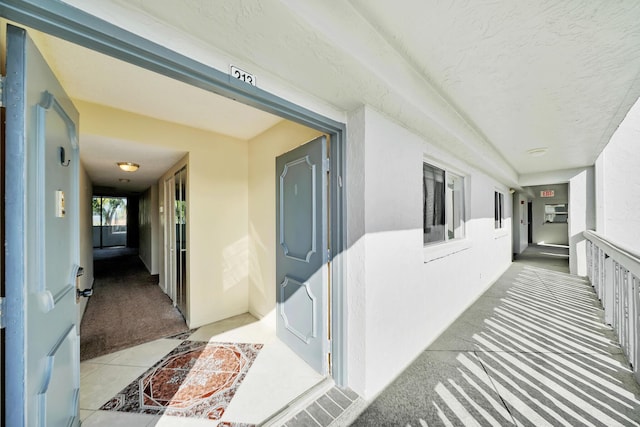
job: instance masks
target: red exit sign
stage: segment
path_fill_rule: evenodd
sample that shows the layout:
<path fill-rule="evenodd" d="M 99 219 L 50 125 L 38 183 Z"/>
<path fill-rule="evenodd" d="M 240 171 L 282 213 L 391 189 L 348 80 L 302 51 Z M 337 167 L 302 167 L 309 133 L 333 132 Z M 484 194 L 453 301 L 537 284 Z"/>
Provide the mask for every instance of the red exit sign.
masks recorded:
<path fill-rule="evenodd" d="M 540 196 L 544 198 L 547 198 L 554 197 L 555 193 L 554 190 L 543 190 L 540 192 Z"/>

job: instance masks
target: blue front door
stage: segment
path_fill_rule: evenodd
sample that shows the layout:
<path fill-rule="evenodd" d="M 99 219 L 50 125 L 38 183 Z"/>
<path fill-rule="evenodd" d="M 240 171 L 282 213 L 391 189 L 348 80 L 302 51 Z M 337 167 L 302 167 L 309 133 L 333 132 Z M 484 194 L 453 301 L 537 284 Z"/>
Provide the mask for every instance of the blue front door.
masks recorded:
<path fill-rule="evenodd" d="M 10 25 L 7 29 L 7 74 L 5 86 L 6 116 L 6 168 L 5 177 L 6 325 L 5 426 L 79 426 L 78 394 L 79 390 L 79 344 L 76 299 L 76 279 L 79 269 L 79 226 L 78 193 L 79 159 L 77 133 L 78 114 L 69 98 L 24 30 Z"/>
<path fill-rule="evenodd" d="M 321 374 L 328 374 L 328 292 L 329 287 L 328 268 L 328 232 L 327 187 L 328 173 L 327 140 L 323 136 L 276 158 L 276 229 L 277 252 L 276 256 L 277 336 L 313 368 Z"/>

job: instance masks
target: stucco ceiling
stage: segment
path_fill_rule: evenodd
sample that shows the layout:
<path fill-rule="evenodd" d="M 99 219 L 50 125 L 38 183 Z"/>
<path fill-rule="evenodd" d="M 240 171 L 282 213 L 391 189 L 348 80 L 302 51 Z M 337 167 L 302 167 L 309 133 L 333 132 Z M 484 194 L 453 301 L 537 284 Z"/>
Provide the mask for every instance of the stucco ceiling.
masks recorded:
<path fill-rule="evenodd" d="M 179 39 L 182 47 L 193 44 L 192 53 L 205 47 L 234 59 L 268 79 L 280 80 L 345 112 L 367 103 L 471 163 L 508 180 L 526 174 L 591 165 L 640 93 L 640 2 L 633 0 L 607 1 L 581 0 L 542 0 L 531 2 L 493 1 L 488 2 L 403 0 L 391 3 L 386 0 L 327 1 L 323 0 L 186 0 L 178 3 L 172 0 L 66 0 L 72 4 L 140 34 L 160 28 L 167 40 Z M 547 154 L 533 158 L 527 151 L 544 147 Z M 126 92 L 118 102 L 126 104 Z"/>
<path fill-rule="evenodd" d="M 524 2 L 502 1 L 481 2 L 459 1 L 412 1 L 410 8 L 390 7 L 386 0 L 350 0 L 356 8 L 403 56 L 438 88 L 487 138 L 520 173 L 526 173 L 590 165 L 638 96 L 638 73 L 640 69 L 640 1 L 561 1 L 555 0 Z M 548 154 L 534 160 L 526 151 L 548 146 Z"/>

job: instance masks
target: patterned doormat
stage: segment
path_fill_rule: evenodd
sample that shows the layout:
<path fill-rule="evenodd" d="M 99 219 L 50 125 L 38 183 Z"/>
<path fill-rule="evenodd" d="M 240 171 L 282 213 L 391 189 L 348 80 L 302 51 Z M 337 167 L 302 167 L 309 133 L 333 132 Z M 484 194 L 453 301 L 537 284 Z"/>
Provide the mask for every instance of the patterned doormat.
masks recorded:
<path fill-rule="evenodd" d="M 109 410 L 147 414 L 202 418 L 214 420 L 220 419 L 257 356 L 263 344 L 231 343 L 213 343 L 193 341 L 185 341 L 100 408 L 102 410 Z"/>

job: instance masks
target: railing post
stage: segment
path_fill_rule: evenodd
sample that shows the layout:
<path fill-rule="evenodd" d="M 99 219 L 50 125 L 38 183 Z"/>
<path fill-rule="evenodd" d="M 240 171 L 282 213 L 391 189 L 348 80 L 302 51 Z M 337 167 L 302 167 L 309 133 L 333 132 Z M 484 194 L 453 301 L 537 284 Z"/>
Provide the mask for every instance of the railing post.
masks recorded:
<path fill-rule="evenodd" d="M 617 299 L 615 285 L 613 263 L 610 257 L 609 257 L 602 251 L 601 258 L 601 273 L 603 293 L 603 304 L 605 312 L 605 322 L 610 325 L 616 330 L 616 301 Z"/>
<path fill-rule="evenodd" d="M 600 250 L 594 243 L 593 246 L 594 250 L 593 257 L 594 257 L 593 262 L 593 267 L 594 271 L 593 273 L 592 284 L 595 290 L 598 297 L 601 301 L 602 304 L 604 304 L 603 297 L 600 287 Z"/>
<path fill-rule="evenodd" d="M 632 275 L 631 282 L 632 282 L 633 306 L 631 314 L 633 320 L 631 324 L 632 329 L 631 334 L 633 338 L 633 343 L 632 347 L 634 354 L 634 361 L 632 365 L 637 381 L 640 382 L 640 308 L 640 280 L 634 275 Z"/>
<path fill-rule="evenodd" d="M 593 264 L 592 260 L 593 256 L 593 243 L 588 240 L 586 241 L 587 245 L 586 251 L 587 253 L 587 276 L 589 280 L 593 283 L 593 272 L 592 270 Z"/>
<path fill-rule="evenodd" d="M 625 354 L 628 355 L 629 362 L 633 363 L 632 359 L 633 357 L 630 353 L 630 339 L 629 334 L 630 330 L 629 325 L 629 289 L 628 270 L 621 266 L 619 266 L 619 271 L 620 277 L 619 281 L 620 285 L 621 303 L 620 310 L 620 332 L 621 346 Z"/>
<path fill-rule="evenodd" d="M 606 299 L 612 295 L 607 295 L 606 290 L 604 276 L 604 261 L 605 257 L 603 249 L 598 249 L 598 288 L 600 291 L 600 297 L 602 300 L 602 305 L 604 305 Z"/>

